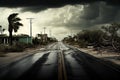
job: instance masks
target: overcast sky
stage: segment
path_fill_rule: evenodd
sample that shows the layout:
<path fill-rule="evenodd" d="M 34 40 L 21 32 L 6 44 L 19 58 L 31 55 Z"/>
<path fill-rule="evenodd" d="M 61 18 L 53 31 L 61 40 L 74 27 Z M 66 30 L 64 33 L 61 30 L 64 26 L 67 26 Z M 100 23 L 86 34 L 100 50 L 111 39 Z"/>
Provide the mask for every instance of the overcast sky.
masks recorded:
<path fill-rule="evenodd" d="M 71 35 L 71 31 L 74 34 L 82 30 L 83 29 L 96 29 L 105 24 L 109 24 L 113 22 L 117 22 L 120 23 L 120 7 L 117 1 L 119 0 L 110 1 L 112 2 L 107 2 L 108 0 L 105 1 L 101 0 L 100 1 L 96 0 L 90 0 L 93 2 L 90 2 L 86 0 L 76 1 L 78 0 L 68 0 L 69 2 L 61 0 L 62 1 L 58 0 L 58 2 L 54 2 L 57 0 L 41 0 L 41 2 L 40 3 L 39 0 L 32 0 L 30 3 L 30 1 L 27 3 L 27 0 L 23 0 L 22 2 L 18 3 L 21 0 L 17 0 L 17 2 L 13 2 L 16 0 L 12 0 L 9 2 L 10 0 L 1 0 L 0 3 L 0 25 L 2 25 L 6 30 L 5 34 L 6 32 L 8 35 L 7 27 L 8 29 L 8 24 L 7 17 L 12 13 L 19 13 L 19 17 L 23 20 L 20 22 L 22 22 L 24 26 L 19 29 L 21 30 L 18 30 L 17 34 L 29 34 L 29 20 L 25 19 L 28 18 L 34 18 L 33 21 L 33 36 L 34 36 L 38 33 L 43 33 L 43 27 L 46 27 L 46 32 L 49 36 L 49 31 L 51 30 L 53 36 L 60 40 L 64 37 L 68 35 Z M 46 1 L 54 1 L 52 2 L 44 2 Z M 33 3 L 32 1 L 37 1 Z M 39 3 L 38 5 L 38 1 Z M 26 2 L 27 4 L 25 4 Z"/>

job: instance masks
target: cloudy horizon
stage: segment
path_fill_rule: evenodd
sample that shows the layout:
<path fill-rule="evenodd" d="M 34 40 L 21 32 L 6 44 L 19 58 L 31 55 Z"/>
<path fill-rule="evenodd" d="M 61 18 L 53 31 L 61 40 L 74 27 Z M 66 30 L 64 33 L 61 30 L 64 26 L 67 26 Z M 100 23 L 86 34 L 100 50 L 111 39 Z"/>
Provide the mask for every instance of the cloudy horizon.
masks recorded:
<path fill-rule="evenodd" d="M 29 20 L 25 19 L 28 18 L 34 18 L 33 21 L 33 36 L 34 36 L 39 33 L 43 33 L 43 28 L 46 27 L 46 34 L 47 32 L 49 36 L 49 32 L 51 29 L 52 33 L 52 36 L 55 37 L 60 40 L 66 36 L 71 35 L 71 31 L 74 34 L 78 32 L 83 29 L 96 29 L 105 24 L 109 24 L 113 22 L 115 22 L 120 23 L 120 6 L 118 5 L 110 5 L 106 2 L 102 1 L 96 1 L 98 2 L 93 2 L 85 4 L 66 4 L 62 6 L 58 7 L 58 6 L 53 7 L 39 6 L 22 6 L 15 8 L 16 7 L 1 6 L 0 9 L 0 25 L 2 25 L 6 30 L 5 34 L 6 33 L 8 33 L 7 30 L 8 25 L 7 18 L 10 14 L 15 13 L 19 13 L 18 17 L 19 16 L 22 20 L 21 22 L 22 22 L 24 26 L 19 28 L 21 29 L 19 30 L 18 30 L 17 34 L 29 34 Z"/>

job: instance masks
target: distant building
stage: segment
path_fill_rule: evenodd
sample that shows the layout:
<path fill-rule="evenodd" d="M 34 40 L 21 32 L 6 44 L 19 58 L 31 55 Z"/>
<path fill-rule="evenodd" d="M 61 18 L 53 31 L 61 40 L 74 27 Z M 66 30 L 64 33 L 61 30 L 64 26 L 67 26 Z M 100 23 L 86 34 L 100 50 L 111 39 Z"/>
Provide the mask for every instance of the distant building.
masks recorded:
<path fill-rule="evenodd" d="M 19 36 L 17 37 L 13 37 L 19 41 L 16 42 L 28 43 L 26 44 L 31 43 L 32 45 L 32 43 L 31 39 L 32 41 L 31 37 L 27 36 Z"/>
<path fill-rule="evenodd" d="M 0 36 L 0 44 L 8 44 L 9 43 L 8 36 Z"/>
<path fill-rule="evenodd" d="M 37 34 L 37 36 L 43 43 L 47 42 L 48 37 L 47 34 Z"/>
<path fill-rule="evenodd" d="M 33 43 L 31 41 L 31 37 L 30 37 L 27 35 L 15 35 L 17 36 L 13 36 L 13 43 L 21 42 L 22 43 L 28 43 L 26 44 L 31 43 Z M 9 42 L 9 36 L 4 35 L 0 35 L 0 44 L 8 44 Z"/>

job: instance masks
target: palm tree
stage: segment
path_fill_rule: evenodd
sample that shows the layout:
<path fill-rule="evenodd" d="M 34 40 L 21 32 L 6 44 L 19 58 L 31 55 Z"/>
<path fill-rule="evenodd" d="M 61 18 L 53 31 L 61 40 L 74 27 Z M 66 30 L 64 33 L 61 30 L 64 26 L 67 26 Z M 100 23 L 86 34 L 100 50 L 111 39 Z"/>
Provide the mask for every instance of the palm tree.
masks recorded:
<path fill-rule="evenodd" d="M 20 26 L 23 26 L 23 24 L 18 21 L 22 21 L 21 20 L 18 16 L 17 18 L 18 13 L 12 13 L 14 14 L 10 14 L 8 18 L 9 28 L 8 27 L 9 35 L 9 42 L 11 46 L 12 44 L 12 33 L 14 29 L 14 32 L 17 32 Z"/>

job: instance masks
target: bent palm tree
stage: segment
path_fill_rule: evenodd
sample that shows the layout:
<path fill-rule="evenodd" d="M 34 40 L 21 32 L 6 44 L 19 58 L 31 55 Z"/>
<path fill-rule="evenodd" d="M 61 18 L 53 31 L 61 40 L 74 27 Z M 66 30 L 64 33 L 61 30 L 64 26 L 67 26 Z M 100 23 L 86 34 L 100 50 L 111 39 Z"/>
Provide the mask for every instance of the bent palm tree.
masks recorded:
<path fill-rule="evenodd" d="M 12 44 L 12 33 L 14 29 L 14 33 L 15 31 L 16 33 L 20 26 L 23 26 L 23 24 L 18 21 L 22 21 L 21 20 L 18 16 L 17 18 L 18 13 L 14 13 L 10 15 L 9 15 L 8 19 L 9 25 L 8 32 L 9 30 L 9 42 L 11 46 Z"/>

